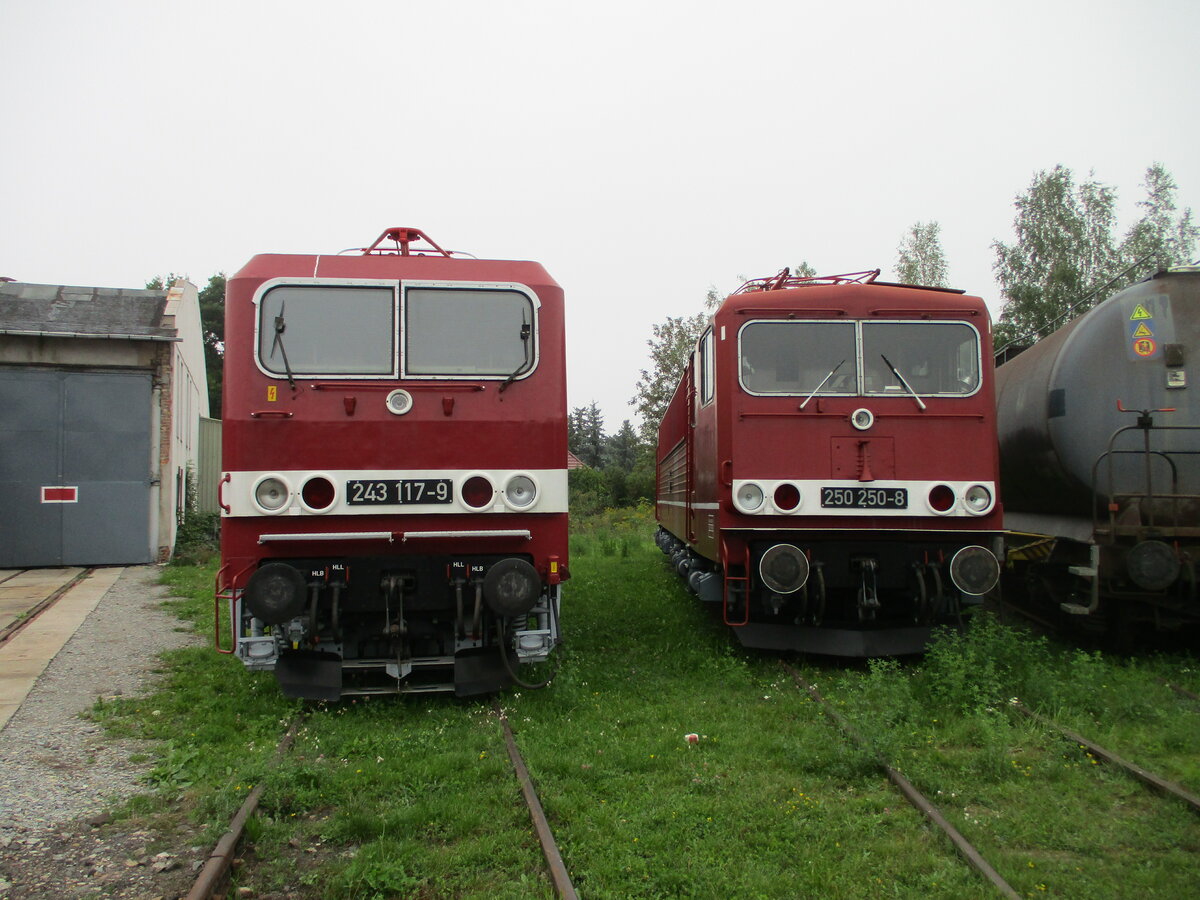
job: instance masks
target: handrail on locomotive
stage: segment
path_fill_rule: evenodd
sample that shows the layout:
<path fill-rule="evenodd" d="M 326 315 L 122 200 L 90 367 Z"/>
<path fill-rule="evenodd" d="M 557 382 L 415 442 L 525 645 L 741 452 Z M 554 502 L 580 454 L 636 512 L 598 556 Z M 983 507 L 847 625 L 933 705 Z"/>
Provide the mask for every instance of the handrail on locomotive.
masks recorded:
<path fill-rule="evenodd" d="M 784 267 L 776 275 L 747 280 L 732 295 L 757 291 L 771 291 L 808 285 L 851 284 L 871 284 L 882 273 L 879 269 L 825 276 L 792 276 L 790 267 Z"/>
<path fill-rule="evenodd" d="M 444 250 L 419 228 L 404 226 L 394 226 L 384 230 L 370 246 L 365 248 L 353 248 L 360 250 L 363 255 L 397 255 L 401 256 L 424 255 L 420 253 L 414 254 L 410 248 L 411 244 L 419 240 L 423 240 L 441 256 L 449 258 L 456 252 Z M 396 247 L 385 249 L 379 246 L 388 240 L 393 241 Z"/>

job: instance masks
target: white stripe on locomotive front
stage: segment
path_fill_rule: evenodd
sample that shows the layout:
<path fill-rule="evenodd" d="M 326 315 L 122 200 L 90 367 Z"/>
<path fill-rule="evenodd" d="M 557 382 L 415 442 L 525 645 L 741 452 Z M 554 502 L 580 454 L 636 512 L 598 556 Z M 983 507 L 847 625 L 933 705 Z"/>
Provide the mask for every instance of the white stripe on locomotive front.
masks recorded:
<path fill-rule="evenodd" d="M 754 483 L 764 491 L 764 501 L 760 509 L 750 512 L 732 506 L 731 511 L 747 516 L 828 517 L 891 517 L 968 518 L 975 519 L 992 512 L 996 503 L 996 486 L 992 481 L 927 481 L 877 480 L 869 482 L 833 479 L 806 480 L 786 479 L 740 479 L 733 479 L 731 489 L 734 496 L 744 484 Z M 820 502 L 821 488 L 850 489 L 904 488 L 908 491 L 906 508 L 862 507 L 821 507 Z M 785 484 L 795 487 L 802 497 L 799 506 L 787 511 L 779 511 L 772 506 L 771 497 L 778 487 Z M 927 503 L 930 490 L 943 484 L 954 492 L 954 504 L 945 511 L 932 510 Z M 968 511 L 963 501 L 966 490 L 976 484 L 989 490 L 990 501 L 987 507 L 977 511 Z M 689 505 L 685 501 L 658 499 L 658 505 L 686 509 Z M 718 508 L 716 503 L 691 503 L 691 509 L 710 510 Z"/>
<path fill-rule="evenodd" d="M 568 484 L 567 469 L 558 469 L 481 470 L 477 469 L 448 470 L 434 469 L 405 470 L 274 470 L 223 473 L 230 480 L 220 486 L 219 499 L 230 509 L 221 513 L 225 517 L 318 516 L 339 516 L 437 514 L 567 513 Z M 452 483 L 451 498 L 449 503 L 351 504 L 346 501 L 346 482 L 357 481 L 429 480 L 446 479 Z M 270 513 L 258 507 L 253 500 L 254 486 L 265 476 L 274 476 L 283 480 L 289 488 L 289 499 L 278 512 Z M 334 486 L 335 500 L 331 506 L 319 512 L 307 509 L 301 502 L 300 493 L 306 481 L 314 477 L 324 477 Z M 468 507 L 460 501 L 461 484 L 473 476 L 487 477 L 494 489 L 493 501 L 483 509 Z M 537 497 L 529 507 L 519 509 L 505 503 L 504 492 L 508 480 L 517 475 L 530 476 L 537 485 Z"/>

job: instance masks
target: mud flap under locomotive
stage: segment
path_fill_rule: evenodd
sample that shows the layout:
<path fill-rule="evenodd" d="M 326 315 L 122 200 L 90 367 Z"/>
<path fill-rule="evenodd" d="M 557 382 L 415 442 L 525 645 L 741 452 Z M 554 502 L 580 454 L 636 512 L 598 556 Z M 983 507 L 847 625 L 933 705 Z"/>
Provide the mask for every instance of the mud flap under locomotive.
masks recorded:
<path fill-rule="evenodd" d="M 414 692 L 452 692 L 461 697 L 495 692 L 519 680 L 516 674 L 519 665 L 546 661 L 559 640 L 558 609 L 561 589 L 554 574 L 544 580 L 528 559 L 520 557 L 474 556 L 450 559 L 433 557 L 397 562 L 396 558 L 356 559 L 352 570 L 344 560 L 267 560 L 240 584 L 232 584 L 220 595 L 229 601 L 235 633 L 235 652 L 250 670 L 273 670 L 283 694 L 297 699 L 334 700 L 350 695 Z"/>

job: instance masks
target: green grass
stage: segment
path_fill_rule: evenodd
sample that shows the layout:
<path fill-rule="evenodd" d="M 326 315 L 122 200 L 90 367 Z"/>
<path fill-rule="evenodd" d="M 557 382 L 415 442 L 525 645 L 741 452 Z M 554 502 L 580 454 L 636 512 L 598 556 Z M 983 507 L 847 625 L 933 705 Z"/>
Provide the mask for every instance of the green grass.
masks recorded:
<path fill-rule="evenodd" d="M 945 634 L 922 661 L 799 665 L 869 741 L 869 750 L 851 746 L 772 656 L 746 652 L 688 595 L 652 543 L 648 509 L 605 512 L 575 526 L 563 615 L 564 665 L 550 689 L 500 695 L 573 878 L 583 897 L 987 897 L 994 893 L 887 783 L 874 763 L 877 753 L 902 768 L 1024 896 L 1186 897 L 1200 880 L 1200 819 L 1179 804 L 1159 798 L 1013 710 L 1014 697 L 1161 774 L 1200 789 L 1194 742 L 1200 711 L 1159 683 L 1163 677 L 1195 691 L 1200 678 L 1191 660 L 1167 656 L 1125 660 L 1054 645 L 983 618 L 964 636 Z M 246 673 L 238 661 L 203 647 L 168 654 L 168 680 L 159 694 L 100 703 L 94 714 L 116 731 L 157 740 L 150 791 L 124 812 L 151 821 L 180 809 L 215 835 L 260 780 L 267 787 L 240 878 L 243 886 L 332 898 L 550 897 L 553 893 L 489 703 L 441 697 L 378 699 L 312 707 L 289 757 L 276 769 L 269 760 L 286 721 L 303 707 L 280 696 L 270 675 Z M 177 612 L 211 637 L 211 566 L 168 568 Z"/>

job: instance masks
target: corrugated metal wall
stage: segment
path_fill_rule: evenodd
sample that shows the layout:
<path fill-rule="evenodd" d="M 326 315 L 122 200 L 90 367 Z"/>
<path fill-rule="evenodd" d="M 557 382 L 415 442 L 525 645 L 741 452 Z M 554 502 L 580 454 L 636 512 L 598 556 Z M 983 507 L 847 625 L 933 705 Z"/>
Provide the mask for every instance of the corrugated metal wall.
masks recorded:
<path fill-rule="evenodd" d="M 222 473 L 221 456 L 221 434 L 222 424 L 220 420 L 201 417 L 200 421 L 198 457 L 197 488 L 197 502 L 200 512 L 215 513 L 219 512 L 218 499 L 218 485 Z"/>

